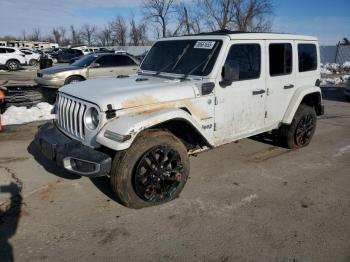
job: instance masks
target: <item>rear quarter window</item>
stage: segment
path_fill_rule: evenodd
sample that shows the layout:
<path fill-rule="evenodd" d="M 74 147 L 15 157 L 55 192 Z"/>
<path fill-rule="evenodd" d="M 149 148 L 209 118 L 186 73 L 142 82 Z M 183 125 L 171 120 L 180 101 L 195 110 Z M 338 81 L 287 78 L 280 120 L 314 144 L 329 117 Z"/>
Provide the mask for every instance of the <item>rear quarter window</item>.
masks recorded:
<path fill-rule="evenodd" d="M 16 51 L 14 49 L 8 48 L 6 50 L 7 53 L 13 53 Z"/>
<path fill-rule="evenodd" d="M 318 65 L 317 62 L 317 49 L 315 44 L 298 44 L 298 52 L 299 68 L 299 72 L 303 72 L 312 71 L 316 70 Z"/>

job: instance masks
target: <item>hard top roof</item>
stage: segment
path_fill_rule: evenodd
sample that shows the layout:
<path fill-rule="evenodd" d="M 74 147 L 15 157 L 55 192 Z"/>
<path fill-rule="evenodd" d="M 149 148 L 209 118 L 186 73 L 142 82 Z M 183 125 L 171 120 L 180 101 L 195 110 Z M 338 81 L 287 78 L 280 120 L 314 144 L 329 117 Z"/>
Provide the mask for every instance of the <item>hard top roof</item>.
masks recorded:
<path fill-rule="evenodd" d="M 234 39 L 238 40 L 241 39 L 241 40 L 248 39 L 257 39 L 255 40 L 261 39 L 266 40 L 264 39 L 276 40 L 280 39 L 289 40 L 302 40 L 315 41 L 319 40 L 316 37 L 310 36 L 290 34 L 283 33 L 267 32 L 251 32 L 239 31 L 223 30 L 219 30 L 219 31 L 199 33 L 199 34 L 190 35 L 182 36 L 188 38 L 193 37 L 198 38 L 209 37 L 211 36 L 216 38 L 221 36 L 224 37 L 228 37 L 233 40 Z M 181 36 L 177 37 L 175 38 L 181 38 Z M 169 41 L 172 38 L 168 38 Z"/>

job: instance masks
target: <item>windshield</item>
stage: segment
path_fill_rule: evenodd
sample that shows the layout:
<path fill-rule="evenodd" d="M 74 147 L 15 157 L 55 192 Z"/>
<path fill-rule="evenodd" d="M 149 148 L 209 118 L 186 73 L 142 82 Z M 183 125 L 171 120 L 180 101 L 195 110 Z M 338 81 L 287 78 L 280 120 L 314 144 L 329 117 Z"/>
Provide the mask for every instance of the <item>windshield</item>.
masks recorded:
<path fill-rule="evenodd" d="M 92 55 L 86 55 L 84 56 L 83 56 L 79 59 L 75 61 L 75 62 L 71 64 L 72 66 L 81 67 L 86 67 L 90 65 L 97 57 L 98 56 Z"/>
<path fill-rule="evenodd" d="M 173 40 L 171 41 L 161 41 L 156 43 L 151 49 L 144 60 L 141 66 L 141 70 L 150 71 L 155 71 L 157 75 L 162 72 L 186 75 L 206 76 L 211 72 L 221 48 L 223 42 L 219 40 Z"/>

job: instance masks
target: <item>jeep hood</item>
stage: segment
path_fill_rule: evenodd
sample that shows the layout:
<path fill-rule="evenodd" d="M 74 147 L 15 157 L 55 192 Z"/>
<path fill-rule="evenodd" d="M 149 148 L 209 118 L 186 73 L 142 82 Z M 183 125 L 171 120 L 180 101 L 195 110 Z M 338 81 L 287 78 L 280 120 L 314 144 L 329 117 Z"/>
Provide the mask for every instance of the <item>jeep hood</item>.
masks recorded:
<path fill-rule="evenodd" d="M 177 79 L 167 79 L 159 77 L 147 76 L 140 76 L 135 75 L 125 78 L 102 78 L 75 83 L 63 87 L 58 90 L 61 92 L 86 101 L 91 102 L 99 106 L 102 111 L 107 111 L 107 104 L 111 104 L 115 110 L 164 102 L 168 102 L 185 99 L 190 99 L 195 97 L 194 82 L 190 80 L 186 81 L 181 81 Z"/>

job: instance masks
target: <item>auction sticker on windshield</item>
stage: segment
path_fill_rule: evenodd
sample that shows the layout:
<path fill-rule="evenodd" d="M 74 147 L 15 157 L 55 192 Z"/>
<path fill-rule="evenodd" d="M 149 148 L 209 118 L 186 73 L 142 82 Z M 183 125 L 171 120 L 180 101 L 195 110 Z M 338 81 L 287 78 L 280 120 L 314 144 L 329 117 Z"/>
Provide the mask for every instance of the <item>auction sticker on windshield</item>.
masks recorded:
<path fill-rule="evenodd" d="M 194 48 L 201 49 L 212 49 L 214 46 L 216 42 L 214 41 L 197 41 L 194 47 Z"/>

